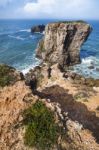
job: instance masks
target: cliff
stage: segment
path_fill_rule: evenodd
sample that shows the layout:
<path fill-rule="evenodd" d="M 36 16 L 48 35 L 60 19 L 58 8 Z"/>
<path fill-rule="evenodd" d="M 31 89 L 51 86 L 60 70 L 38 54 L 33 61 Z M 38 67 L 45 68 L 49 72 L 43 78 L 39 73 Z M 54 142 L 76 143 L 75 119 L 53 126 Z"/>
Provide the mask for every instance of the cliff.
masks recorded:
<path fill-rule="evenodd" d="M 97 131 L 99 131 L 99 79 L 95 80 L 90 78 L 91 79 L 86 79 L 83 77 L 74 73 L 68 71 L 64 72 L 61 72 L 57 65 L 57 63 L 64 68 L 68 65 L 79 62 L 79 53 L 80 47 L 87 38 L 91 30 L 91 27 L 85 23 L 78 22 L 74 23 L 67 22 L 69 23 L 55 23 L 47 25 L 44 40 L 39 43 L 38 56 L 52 65 L 49 77 L 49 64 L 43 63 L 28 72 L 24 77 L 22 73 L 17 71 L 13 68 L 6 65 L 0 65 L 0 150 L 53 150 L 99 150 L 99 135 Z"/>
<path fill-rule="evenodd" d="M 46 62 L 48 62 L 51 64 L 53 64 L 58 63 L 60 67 L 64 69 L 67 65 L 68 66 L 80 63 L 80 49 L 82 45 L 87 39 L 92 29 L 89 24 L 85 23 L 86 22 L 82 22 L 78 21 L 80 22 L 66 22 L 52 23 L 47 25 L 45 29 L 45 35 L 43 39 L 42 39 L 38 45 L 38 47 L 36 51 L 37 52 L 36 55 L 38 58 L 42 59 Z"/>

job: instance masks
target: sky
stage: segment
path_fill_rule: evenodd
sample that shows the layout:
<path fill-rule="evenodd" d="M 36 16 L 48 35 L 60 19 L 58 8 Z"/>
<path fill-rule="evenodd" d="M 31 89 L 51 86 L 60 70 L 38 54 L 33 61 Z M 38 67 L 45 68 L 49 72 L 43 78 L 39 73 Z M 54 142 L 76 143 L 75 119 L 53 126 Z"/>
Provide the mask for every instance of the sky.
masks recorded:
<path fill-rule="evenodd" d="M 99 20 L 99 0 L 0 0 L 0 19 L 10 19 L 8 18 L 16 19 L 20 18 L 21 19 L 54 19 L 90 19 Z"/>

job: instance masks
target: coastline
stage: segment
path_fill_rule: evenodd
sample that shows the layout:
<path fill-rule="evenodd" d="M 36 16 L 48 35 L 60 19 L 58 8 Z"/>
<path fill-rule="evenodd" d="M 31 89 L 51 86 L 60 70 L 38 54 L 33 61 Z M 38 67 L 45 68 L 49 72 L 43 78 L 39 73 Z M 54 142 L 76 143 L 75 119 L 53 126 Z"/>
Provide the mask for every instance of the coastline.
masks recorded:
<path fill-rule="evenodd" d="M 68 71 L 72 70 L 70 71 L 73 72 L 83 76 L 83 77 L 88 78 L 99 79 L 99 76 L 98 71 L 99 73 L 98 68 L 99 70 L 98 65 L 96 66 L 92 63 L 95 63 L 96 60 L 98 63 L 99 60 L 94 57 L 91 56 L 87 58 L 82 58 L 81 60 L 81 64 L 75 65 L 70 67 L 73 68 L 68 70 Z M 30 70 L 35 68 L 36 66 L 40 65 L 40 61 L 41 60 L 37 59 L 38 61 L 36 65 L 34 65 L 34 64 L 30 66 L 25 69 L 21 70 L 18 71 L 21 71 L 24 75 L 28 73 L 29 73 Z M 36 59 L 36 56 L 35 57 Z"/>
<path fill-rule="evenodd" d="M 1 24 L 1 31 L 3 31 L 3 27 L 4 25 L 7 30 L 5 30 L 5 37 L 4 35 L 2 36 L 0 35 L 1 42 L 4 41 L 5 41 L 4 43 L 0 43 L 1 44 L 0 57 L 0 63 L 4 63 L 14 67 L 20 71 L 24 70 L 24 67 L 27 71 L 29 66 L 30 70 L 32 67 L 30 66 L 33 66 L 34 68 L 35 60 L 35 59 L 33 55 L 36 48 L 37 44 L 39 41 L 39 39 L 37 42 L 37 38 L 41 38 L 38 34 L 38 32 L 35 36 L 35 34 L 31 34 L 30 29 L 33 26 L 31 25 L 35 26 L 35 24 L 46 24 L 49 22 L 54 22 L 54 20 L 50 21 L 52 20 L 35 20 L 15 20 L 17 21 L 9 20 L 5 20 L 3 23 L 1 19 L 0 26 Z M 89 20 L 85 22 L 87 22 L 92 25 L 93 29 L 93 30 L 89 38 L 86 43 L 82 46 L 81 51 L 81 60 L 85 59 L 86 63 L 87 64 L 83 64 L 83 63 L 77 67 L 77 72 L 81 74 L 81 73 L 87 77 L 89 75 L 89 71 L 91 77 L 99 78 L 99 73 L 98 71 L 99 67 L 99 63 L 97 60 L 99 59 L 98 46 L 98 30 L 99 32 L 98 27 L 99 26 L 97 21 L 91 21 Z M 23 40 L 18 40 L 14 38 L 9 38 L 8 35 L 13 33 L 13 34 L 14 37 L 21 36 L 19 37 L 25 39 Z M 91 63 L 90 66 L 87 62 L 87 57 Z M 94 68 L 94 69 L 87 68 L 91 66 L 91 68 L 95 67 Z M 94 56 L 94 58 L 90 58 L 90 56 Z M 17 34 L 19 35 L 16 35 L 15 31 L 17 31 Z M 19 31 L 23 31 L 21 32 L 19 34 Z M 1 33 L 4 34 L 4 32 Z M 8 25 L 10 24 L 11 26 Z M 38 61 L 37 64 L 38 66 Z M 88 64 L 88 67 L 85 66 L 87 66 Z M 24 46 L 25 44 L 25 48 Z M 97 72 L 96 70 L 97 68 Z M 26 70 L 25 72 L 27 72 Z M 7 34 L 8 33 L 10 34 Z"/>
<path fill-rule="evenodd" d="M 0 137 L 1 143 L 0 148 L 4 150 L 8 149 L 21 150 L 27 150 L 35 149 L 35 145 L 30 146 L 25 143 L 25 135 L 28 135 L 27 129 L 29 129 L 29 136 L 26 137 L 29 142 L 33 137 L 30 136 L 31 133 L 35 134 L 40 132 L 39 137 L 44 143 L 47 135 L 52 137 L 54 131 L 51 127 L 51 135 L 47 125 L 50 125 L 50 122 L 57 123 L 58 127 L 57 126 L 58 134 L 55 143 L 51 143 L 52 148 L 46 147 L 50 150 L 58 150 L 59 148 L 62 150 L 66 149 L 69 150 L 73 149 L 80 150 L 99 150 L 99 135 L 97 131 L 99 130 L 99 100 L 98 102 L 99 94 L 99 79 L 87 78 L 67 70 L 68 66 L 72 66 L 71 63 L 75 64 L 80 62 L 79 57 L 79 48 L 85 40 L 89 33 L 89 26 L 86 25 L 82 27 L 82 23 L 80 27 L 76 25 L 77 29 L 75 30 L 75 26 L 69 26 L 71 31 L 69 33 L 67 24 L 62 24 L 61 35 L 57 34 L 60 45 L 60 49 L 58 49 L 56 38 L 53 39 L 57 32 L 52 30 L 53 28 L 49 31 L 49 28 L 46 29 L 44 43 L 45 41 L 45 45 L 39 43 L 36 52 L 37 56 L 41 56 L 40 50 L 41 51 L 43 47 L 43 56 L 42 61 L 39 65 L 29 70 L 25 75 L 13 68 L 5 65 L 0 65 L 0 127 L 1 131 Z M 70 44 L 72 49 L 77 44 L 74 54 L 70 49 Z M 49 110 L 52 115 L 54 120 L 50 119 L 50 114 L 46 115 Z M 47 48 L 52 47 L 53 51 L 48 53 Z M 64 46 L 67 53 L 61 54 L 59 50 L 61 49 L 61 52 L 65 52 L 63 48 Z M 67 33 L 64 39 L 64 25 Z M 37 126 L 36 132 L 33 132 L 35 127 L 34 124 L 35 122 Z M 44 123 L 44 128 L 37 129 Z M 39 111 L 41 106 L 44 106 L 40 113 Z M 33 141 L 36 143 L 37 141 L 37 146 L 39 145 L 37 139 Z M 27 109 L 30 114 L 27 118 Z M 32 115 L 36 115 L 33 119 L 31 115 L 32 110 Z M 26 112 L 26 119 L 23 117 Z M 69 61 L 64 62 L 64 58 Z M 44 115 L 44 120 L 40 118 Z M 48 123 L 46 126 L 46 121 L 48 118 Z M 46 37 L 50 39 L 47 42 Z M 54 47 L 52 43 L 57 44 Z M 75 34 L 70 34 L 75 32 L 76 30 Z M 73 59 L 67 59 L 71 57 Z M 44 114 L 44 109 L 46 111 Z M 74 57 L 77 56 L 77 59 Z M 36 109 L 34 109 L 35 107 L 36 104 Z M 37 117 L 37 120 L 34 118 Z M 28 121 L 29 127 L 27 124 Z M 76 42 L 80 40 L 80 42 Z M 38 146 L 36 149 L 38 150 Z"/>

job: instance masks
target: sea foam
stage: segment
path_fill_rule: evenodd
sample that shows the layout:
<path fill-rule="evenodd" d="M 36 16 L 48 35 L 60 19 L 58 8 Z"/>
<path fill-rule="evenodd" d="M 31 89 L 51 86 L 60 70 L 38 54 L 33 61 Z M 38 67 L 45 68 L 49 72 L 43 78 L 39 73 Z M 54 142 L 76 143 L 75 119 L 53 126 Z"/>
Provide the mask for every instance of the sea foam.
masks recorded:
<path fill-rule="evenodd" d="M 22 29 L 24 30 L 19 30 L 19 32 L 31 32 L 31 30 L 29 29 Z"/>
<path fill-rule="evenodd" d="M 13 38 L 19 40 L 23 40 L 25 39 L 19 36 L 17 36 L 7 35 L 11 38 Z"/>
<path fill-rule="evenodd" d="M 74 72 L 78 73 L 79 74 L 84 75 L 86 77 L 90 77 L 99 78 L 99 70 L 98 72 L 99 68 L 99 59 L 95 57 L 91 56 L 90 57 L 84 58 L 82 60 L 81 64 L 75 65 L 74 68 Z"/>

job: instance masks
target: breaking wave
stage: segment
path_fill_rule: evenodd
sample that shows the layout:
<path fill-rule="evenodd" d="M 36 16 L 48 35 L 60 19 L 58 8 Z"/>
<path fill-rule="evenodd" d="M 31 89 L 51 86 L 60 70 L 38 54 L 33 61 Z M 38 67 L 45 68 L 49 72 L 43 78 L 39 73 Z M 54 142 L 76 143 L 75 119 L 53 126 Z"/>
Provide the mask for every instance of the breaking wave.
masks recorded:
<path fill-rule="evenodd" d="M 81 64 L 75 65 L 74 68 L 74 72 L 76 72 L 76 73 L 84 75 L 86 77 L 92 77 L 98 79 L 99 77 L 99 59 L 95 57 L 91 56 L 90 57 L 84 58 L 82 60 Z"/>
<path fill-rule="evenodd" d="M 13 38 L 19 40 L 23 40 L 25 39 L 19 36 L 7 35 L 11 38 Z"/>

